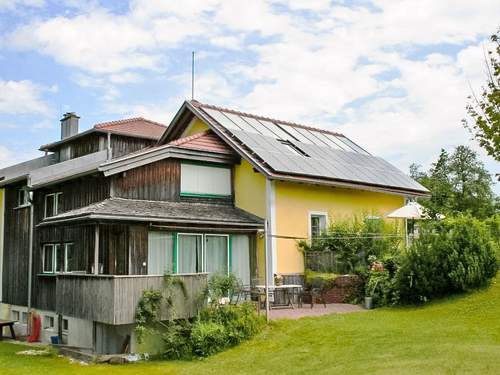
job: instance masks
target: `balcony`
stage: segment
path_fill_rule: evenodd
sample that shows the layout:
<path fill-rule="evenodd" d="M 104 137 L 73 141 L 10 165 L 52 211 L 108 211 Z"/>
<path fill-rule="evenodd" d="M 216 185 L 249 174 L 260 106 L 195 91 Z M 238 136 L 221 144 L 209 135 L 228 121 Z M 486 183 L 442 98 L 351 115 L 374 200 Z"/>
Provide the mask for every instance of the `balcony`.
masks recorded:
<path fill-rule="evenodd" d="M 111 325 L 134 324 L 136 308 L 144 290 L 151 289 L 161 289 L 164 282 L 164 276 L 134 275 L 100 275 L 78 274 L 57 274 L 55 292 L 56 292 L 55 311 L 61 314 L 81 319 L 89 320 Z M 173 287 L 173 304 L 171 311 L 162 311 L 162 319 L 179 318 L 186 318 L 195 316 L 200 306 L 200 297 L 207 284 L 207 274 L 180 274 L 175 276 L 181 279 L 185 287 L 186 295 L 182 292 L 180 287 Z"/>

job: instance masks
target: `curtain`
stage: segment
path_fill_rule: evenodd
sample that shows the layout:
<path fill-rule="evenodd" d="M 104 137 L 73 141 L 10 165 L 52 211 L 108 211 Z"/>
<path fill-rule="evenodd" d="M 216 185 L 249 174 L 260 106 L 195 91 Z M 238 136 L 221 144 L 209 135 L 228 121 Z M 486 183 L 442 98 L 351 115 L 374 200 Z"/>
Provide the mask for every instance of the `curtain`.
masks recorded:
<path fill-rule="evenodd" d="M 236 276 L 242 283 L 244 285 L 250 285 L 251 278 L 250 269 L 250 240 L 248 235 L 232 235 L 232 271 Z"/>
<path fill-rule="evenodd" d="M 206 258 L 205 262 L 206 266 L 206 272 L 213 273 L 221 273 L 228 274 L 228 237 L 224 236 L 206 235 L 206 250 L 205 254 Z"/>
<path fill-rule="evenodd" d="M 180 234 L 178 236 L 178 273 L 197 273 L 202 272 L 202 235 Z"/>
<path fill-rule="evenodd" d="M 173 236 L 171 233 L 159 231 L 150 231 L 148 234 L 148 275 L 163 275 L 167 273 L 173 273 Z"/>

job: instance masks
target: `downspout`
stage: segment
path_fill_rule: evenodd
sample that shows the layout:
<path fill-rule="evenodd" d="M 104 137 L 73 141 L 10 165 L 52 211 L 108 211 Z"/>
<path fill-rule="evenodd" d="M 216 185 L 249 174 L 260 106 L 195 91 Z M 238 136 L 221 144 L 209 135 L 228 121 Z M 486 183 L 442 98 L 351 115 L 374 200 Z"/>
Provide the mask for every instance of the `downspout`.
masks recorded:
<path fill-rule="evenodd" d="M 29 191 L 30 209 L 30 218 L 29 241 L 29 247 L 28 270 L 28 311 L 30 311 L 32 306 L 32 283 L 33 261 L 33 247 L 34 243 L 33 239 L 34 233 L 34 205 L 33 198 L 34 194 L 33 191 Z"/>

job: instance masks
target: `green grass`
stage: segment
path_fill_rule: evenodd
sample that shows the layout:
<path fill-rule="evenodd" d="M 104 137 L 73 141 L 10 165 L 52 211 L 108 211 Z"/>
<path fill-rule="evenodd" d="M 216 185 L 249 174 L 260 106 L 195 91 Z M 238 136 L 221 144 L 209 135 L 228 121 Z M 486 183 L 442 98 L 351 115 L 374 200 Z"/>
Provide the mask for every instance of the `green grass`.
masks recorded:
<path fill-rule="evenodd" d="M 343 374 L 362 373 L 399 374 L 403 373 L 422 374 L 498 374 L 500 370 L 500 275 L 489 288 L 469 294 L 458 296 L 416 308 L 389 308 L 345 315 L 335 315 L 274 323 L 255 339 L 237 347 L 207 359 L 188 362 L 155 362 L 115 366 L 70 364 L 68 359 L 56 357 L 23 357 L 14 354 L 25 347 L 19 345 L 0 343 L 0 374 L 56 374 L 65 373 L 88 374 L 130 374 L 142 372 L 150 374 L 190 374 L 194 373 L 215 374 L 226 373 L 273 374 L 306 373 Z"/>

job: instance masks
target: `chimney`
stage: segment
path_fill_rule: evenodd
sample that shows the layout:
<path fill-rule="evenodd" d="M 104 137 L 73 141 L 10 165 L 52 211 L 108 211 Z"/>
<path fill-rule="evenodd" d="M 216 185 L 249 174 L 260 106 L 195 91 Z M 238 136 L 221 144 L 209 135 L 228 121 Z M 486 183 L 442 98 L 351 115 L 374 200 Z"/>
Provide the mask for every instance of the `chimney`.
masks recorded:
<path fill-rule="evenodd" d="M 74 112 L 68 112 L 63 115 L 63 117 L 61 120 L 61 139 L 65 139 L 72 136 L 77 134 L 79 130 L 79 118 L 81 117 L 77 116 Z"/>

